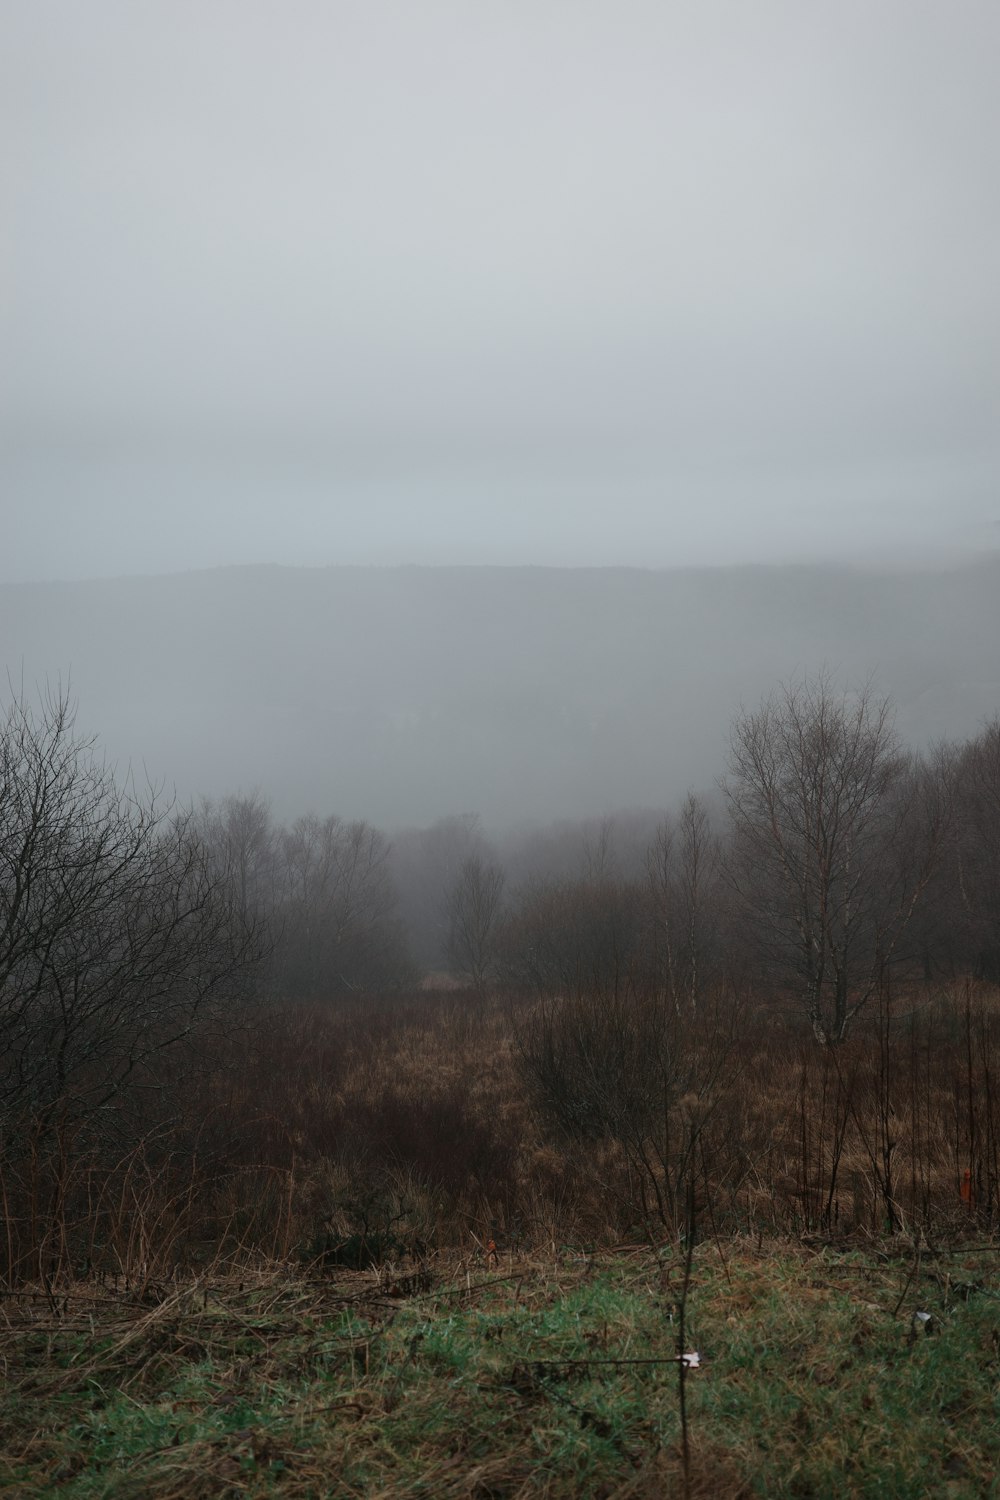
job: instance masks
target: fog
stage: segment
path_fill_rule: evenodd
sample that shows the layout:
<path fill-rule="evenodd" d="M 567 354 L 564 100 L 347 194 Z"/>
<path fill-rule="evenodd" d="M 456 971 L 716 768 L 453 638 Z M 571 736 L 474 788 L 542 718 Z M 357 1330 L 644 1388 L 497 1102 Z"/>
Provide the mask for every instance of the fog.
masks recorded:
<path fill-rule="evenodd" d="M 492 829 L 664 805 L 716 783 L 731 715 L 784 677 L 830 667 L 846 684 L 870 676 L 897 701 L 901 737 L 916 747 L 973 734 L 1000 703 L 1000 297 L 1000 124 L 995 83 L 1000 14 L 993 5 L 709 0 L 622 4 L 290 3 L 41 0 L 0 7 L 0 503 L 0 662 L 15 692 L 69 678 L 81 718 L 112 758 L 193 799 L 259 786 L 279 817 L 334 812 L 394 829 L 474 812 Z"/>
<path fill-rule="evenodd" d="M 37 0 L 0 8 L 0 481 L 5 520 L 0 577 L 20 581 L 176 571 L 241 563 L 695 565 L 847 559 L 912 564 L 988 553 L 999 546 L 1000 136 L 995 80 L 1000 14 L 992 4 L 842 3 L 643 3 L 485 7 L 446 3 L 213 3 Z"/>
<path fill-rule="evenodd" d="M 892 573 L 829 566 L 686 570 L 491 568 L 314 569 L 236 568 L 143 579 L 0 587 L 0 656 L 33 696 L 35 683 L 69 673 L 82 731 L 99 735 L 110 758 L 176 788 L 183 801 L 259 787 L 282 819 L 315 810 L 394 829 L 456 813 L 479 813 L 489 829 L 675 804 L 689 787 L 709 792 L 725 768 L 729 721 L 784 680 L 827 667 L 848 687 L 875 675 L 878 690 L 895 698 L 899 737 L 915 749 L 974 735 L 1000 704 L 1000 559 L 956 568 Z"/>

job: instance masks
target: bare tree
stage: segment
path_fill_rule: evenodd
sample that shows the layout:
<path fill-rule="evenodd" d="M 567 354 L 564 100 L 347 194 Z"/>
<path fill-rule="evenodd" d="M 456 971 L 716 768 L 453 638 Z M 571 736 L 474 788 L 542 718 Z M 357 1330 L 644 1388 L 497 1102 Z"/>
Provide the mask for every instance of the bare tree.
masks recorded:
<path fill-rule="evenodd" d="M 773 977 L 792 980 L 819 1041 L 830 1044 L 844 1040 L 852 1019 L 877 991 L 893 959 L 940 850 L 947 813 L 943 799 L 923 796 L 927 784 L 918 764 L 902 753 L 894 732 L 891 704 L 875 695 L 870 684 L 854 695 L 839 691 L 826 674 L 783 687 L 755 713 L 741 712 L 732 728 L 730 774 L 725 786 L 733 825 L 728 871 Z"/>
<path fill-rule="evenodd" d="M 643 916 L 643 890 L 635 883 L 614 879 L 529 881 L 517 891 L 499 937 L 502 973 L 511 984 L 549 995 L 587 988 L 607 995 L 637 969 L 641 959 Z"/>
<path fill-rule="evenodd" d="M 1000 981 L 1000 718 L 994 718 L 960 753 L 956 770 L 957 781 L 955 839 L 956 884 L 959 893 L 972 965 L 982 978 Z"/>
<path fill-rule="evenodd" d="M 450 895 L 465 860 L 477 855 L 486 860 L 492 857 L 477 814 L 467 813 L 443 818 L 426 828 L 406 830 L 394 837 L 391 852 L 391 865 L 394 882 L 399 894 L 399 907 L 415 960 L 425 970 L 441 969 L 449 960 L 448 947 L 450 928 Z"/>
<path fill-rule="evenodd" d="M 721 901 L 719 840 L 713 835 L 707 812 L 697 797 L 688 793 L 677 824 L 665 819 L 658 827 L 647 856 L 647 870 L 654 917 L 653 955 L 662 955 L 662 969 L 668 993 L 676 1007 L 683 1002 L 695 1011 L 716 946 Z"/>
<path fill-rule="evenodd" d="M 278 838 L 281 867 L 280 938 L 277 959 L 278 982 L 294 998 L 314 998 L 347 990 L 370 989 L 394 985 L 412 977 L 395 913 L 396 899 L 388 864 L 389 846 L 381 832 L 364 822 L 345 823 L 334 815 L 323 819 L 309 815 L 299 819 Z"/>
<path fill-rule="evenodd" d="M 128 1079 L 150 1078 L 150 1061 L 163 1049 L 184 1039 L 209 1006 L 229 1008 L 246 993 L 260 951 L 256 933 L 232 902 L 230 887 L 206 856 L 192 816 L 163 803 L 155 789 L 138 790 L 130 780 L 122 782 L 96 754 L 94 742 L 75 735 L 73 710 L 66 694 L 46 693 L 36 711 L 21 697 L 9 704 L 0 732 L 0 1111 L 23 1111 L 42 1123 L 55 1115 L 94 1118 L 117 1098 Z"/>
<path fill-rule="evenodd" d="M 229 795 L 217 803 L 204 801 L 199 818 L 199 831 L 213 859 L 231 883 L 239 910 L 246 915 L 265 920 L 271 919 L 276 897 L 276 833 L 272 824 L 269 803 L 259 790 L 255 789 L 249 793 Z"/>
<path fill-rule="evenodd" d="M 584 878 L 593 884 L 616 879 L 619 874 L 615 844 L 615 827 L 613 818 L 603 817 L 595 826 L 584 830 L 582 855 Z"/>
<path fill-rule="evenodd" d="M 468 977 L 476 988 L 483 989 L 494 971 L 497 953 L 497 938 L 501 915 L 505 875 L 499 863 L 485 859 L 477 853 L 463 862 L 449 897 L 449 924 L 448 955 L 450 963 L 457 972 Z"/>

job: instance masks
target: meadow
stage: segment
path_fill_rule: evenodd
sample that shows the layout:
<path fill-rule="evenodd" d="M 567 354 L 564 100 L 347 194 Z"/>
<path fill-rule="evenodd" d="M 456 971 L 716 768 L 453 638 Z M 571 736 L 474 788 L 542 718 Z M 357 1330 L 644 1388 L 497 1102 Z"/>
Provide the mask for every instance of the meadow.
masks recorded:
<path fill-rule="evenodd" d="M 596 1254 L 562 1245 L 547 1253 L 442 1257 L 414 1274 L 272 1269 L 187 1281 L 147 1308 L 108 1284 L 80 1286 L 51 1304 L 24 1296 L 8 1307 L 1 1347 L 9 1376 L 3 1403 L 0 1484 L 12 1495 L 101 1496 L 519 1496 L 984 1495 L 994 1491 L 1000 1453 L 995 1413 L 1000 1333 L 995 1245 L 923 1253 L 918 1265 L 905 1246 L 828 1246 L 738 1240 L 698 1245 L 690 1261 L 674 1247 L 621 1246 Z M 700 1364 L 683 1372 L 676 1358 L 679 1305 L 685 1295 L 685 1336 Z M 685 1386 L 687 1463 L 680 1416 L 680 1380 Z"/>
<path fill-rule="evenodd" d="M 917 986 L 871 1009 L 841 1048 L 820 1047 L 798 1017 L 728 990 L 671 1024 L 650 995 L 570 996 L 555 1004 L 524 996 L 444 990 L 272 1012 L 200 1042 L 199 1057 L 164 1059 L 144 1135 L 113 1157 L 75 1124 L 43 1141 L 5 1140 L 0 1489 L 17 1496 L 468 1495 L 985 1495 L 997 1488 L 1000 1303 L 996 1076 L 1000 999 L 994 988 Z M 630 1044 L 650 1015 L 671 1044 L 644 1073 Z"/>

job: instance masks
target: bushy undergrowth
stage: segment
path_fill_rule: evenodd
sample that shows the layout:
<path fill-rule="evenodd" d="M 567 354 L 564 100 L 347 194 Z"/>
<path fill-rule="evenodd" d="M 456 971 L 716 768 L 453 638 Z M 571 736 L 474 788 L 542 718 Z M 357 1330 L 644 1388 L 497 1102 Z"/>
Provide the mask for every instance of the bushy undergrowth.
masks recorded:
<path fill-rule="evenodd" d="M 420 993 L 258 1013 L 253 1026 L 202 1038 L 197 1050 L 166 1060 L 111 1120 L 11 1121 L 0 1144 L 3 1192 L 0 1273 L 8 1286 L 39 1281 L 51 1286 L 93 1270 L 156 1284 L 219 1257 L 307 1262 L 312 1255 L 359 1264 L 457 1247 L 676 1238 L 694 1221 L 697 1234 L 947 1232 L 970 1222 L 992 1229 L 1000 1213 L 1000 994 L 980 985 L 943 993 L 918 991 L 872 1008 L 844 1046 L 820 1048 L 796 1018 L 772 1013 L 753 996 L 721 992 L 692 1017 L 648 994 L 586 993 L 551 1002 L 501 995 Z"/>

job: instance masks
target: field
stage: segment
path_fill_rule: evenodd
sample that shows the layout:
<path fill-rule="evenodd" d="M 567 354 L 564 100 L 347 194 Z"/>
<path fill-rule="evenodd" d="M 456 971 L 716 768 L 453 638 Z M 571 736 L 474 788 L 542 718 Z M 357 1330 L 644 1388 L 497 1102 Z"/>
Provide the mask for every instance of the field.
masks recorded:
<path fill-rule="evenodd" d="M 962 985 L 946 992 L 917 991 L 871 1013 L 843 1048 L 820 1048 L 798 1019 L 729 997 L 678 1027 L 644 996 L 577 998 L 554 1009 L 527 998 L 446 993 L 273 1014 L 202 1044 L 202 1066 L 163 1067 L 157 1096 L 171 1112 L 117 1156 L 78 1128 L 33 1141 L 8 1137 L 2 1162 L 4 1279 L 0 1299 L 0 1490 L 15 1497 L 386 1496 L 978 1496 L 1000 1492 L 1000 1240 L 997 1236 L 999 1006 L 994 989 Z M 649 1072 L 635 1043 L 654 1033 L 670 1041 Z"/>
<path fill-rule="evenodd" d="M 475 1260 L 434 1259 L 420 1268 L 326 1274 L 274 1268 L 238 1279 L 206 1277 L 162 1289 L 150 1308 L 109 1284 L 69 1287 L 55 1300 L 29 1295 L 8 1299 L 0 1348 L 7 1377 L 0 1418 L 0 1489 L 15 1496 L 115 1497 L 286 1496 L 648 1496 L 685 1493 L 679 1381 L 684 1380 L 688 1436 L 688 1489 L 691 1496 L 980 1496 L 995 1492 L 1000 1466 L 997 1390 L 1000 1373 L 1000 1247 L 971 1244 L 945 1252 L 896 1244 L 843 1246 L 705 1241 L 688 1257 L 676 1248 L 622 1247 L 597 1254 L 564 1246 L 531 1258 L 489 1251 Z M 682 1373 L 677 1360 L 681 1300 L 686 1352 L 698 1352 L 700 1365 Z"/>

